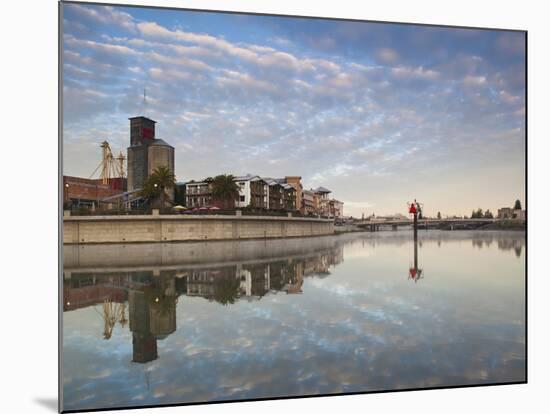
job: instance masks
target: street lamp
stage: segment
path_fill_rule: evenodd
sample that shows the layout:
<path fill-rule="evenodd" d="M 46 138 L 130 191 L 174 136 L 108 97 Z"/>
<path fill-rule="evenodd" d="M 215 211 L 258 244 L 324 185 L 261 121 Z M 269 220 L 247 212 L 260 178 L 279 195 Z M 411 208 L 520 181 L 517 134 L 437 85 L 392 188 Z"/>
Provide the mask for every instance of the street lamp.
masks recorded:
<path fill-rule="evenodd" d="M 68 201 L 69 201 L 69 196 L 68 191 L 69 185 L 70 184 L 66 183 L 65 183 L 64 187 L 65 185 L 64 197 L 63 199 L 64 203 Z"/>

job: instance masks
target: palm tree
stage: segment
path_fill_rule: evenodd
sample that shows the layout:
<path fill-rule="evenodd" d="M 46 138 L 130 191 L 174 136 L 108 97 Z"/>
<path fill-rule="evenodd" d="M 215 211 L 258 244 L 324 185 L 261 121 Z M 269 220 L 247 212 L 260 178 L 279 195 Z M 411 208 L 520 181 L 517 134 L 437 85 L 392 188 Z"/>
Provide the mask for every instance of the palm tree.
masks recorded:
<path fill-rule="evenodd" d="M 160 196 L 160 190 L 158 186 L 154 183 L 151 176 L 145 181 L 145 182 L 139 194 L 151 204 L 153 204 Z"/>
<path fill-rule="evenodd" d="M 239 295 L 239 290 L 240 284 L 239 280 L 233 277 L 219 277 L 215 279 L 214 286 L 213 299 L 217 302 L 223 305 L 234 304 Z"/>
<path fill-rule="evenodd" d="M 219 201 L 224 209 L 229 209 L 234 208 L 234 201 L 238 198 L 239 194 L 239 187 L 234 181 L 234 176 L 229 174 L 230 175 L 219 175 L 214 178 L 212 182 L 212 195 L 213 199 Z"/>
<path fill-rule="evenodd" d="M 166 199 L 166 189 L 174 188 L 176 180 L 175 176 L 167 166 L 158 166 L 147 179 L 141 192 L 141 195 L 153 203 L 158 200 L 161 207 L 165 207 Z"/>

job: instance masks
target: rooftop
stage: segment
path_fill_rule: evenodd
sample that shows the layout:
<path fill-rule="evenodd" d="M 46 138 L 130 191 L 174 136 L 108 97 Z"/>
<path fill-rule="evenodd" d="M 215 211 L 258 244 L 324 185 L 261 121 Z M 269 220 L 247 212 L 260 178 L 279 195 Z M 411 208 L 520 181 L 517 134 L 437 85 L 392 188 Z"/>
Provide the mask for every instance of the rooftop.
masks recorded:
<path fill-rule="evenodd" d="M 143 116 L 135 116 L 137 117 L 132 117 L 128 118 L 129 120 L 138 119 L 145 119 L 154 123 L 158 123 L 157 122 L 147 117 Z"/>
<path fill-rule="evenodd" d="M 313 190 L 314 192 L 319 193 L 325 193 L 327 194 L 332 192 L 332 191 L 324 187 L 321 186 Z"/>
<path fill-rule="evenodd" d="M 256 179 L 260 180 L 262 178 L 257 175 L 254 175 L 248 174 L 244 176 L 238 176 L 234 177 L 234 181 L 247 181 L 251 180 Z"/>
<path fill-rule="evenodd" d="M 154 146 L 168 146 L 174 148 L 169 144 L 164 141 L 165 140 L 159 139 L 155 139 L 150 143 L 147 145 Z"/>

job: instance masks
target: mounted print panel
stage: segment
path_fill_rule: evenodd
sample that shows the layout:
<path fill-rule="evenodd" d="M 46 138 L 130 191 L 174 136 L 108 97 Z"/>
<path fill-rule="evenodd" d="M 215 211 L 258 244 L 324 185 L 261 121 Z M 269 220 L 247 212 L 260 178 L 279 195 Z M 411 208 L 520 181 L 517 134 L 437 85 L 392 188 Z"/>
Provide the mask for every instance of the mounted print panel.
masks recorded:
<path fill-rule="evenodd" d="M 526 383 L 526 32 L 521 31 L 115 5 L 62 2 L 60 6 L 61 154 L 62 235 L 60 396 L 63 412 L 503 384 Z"/>

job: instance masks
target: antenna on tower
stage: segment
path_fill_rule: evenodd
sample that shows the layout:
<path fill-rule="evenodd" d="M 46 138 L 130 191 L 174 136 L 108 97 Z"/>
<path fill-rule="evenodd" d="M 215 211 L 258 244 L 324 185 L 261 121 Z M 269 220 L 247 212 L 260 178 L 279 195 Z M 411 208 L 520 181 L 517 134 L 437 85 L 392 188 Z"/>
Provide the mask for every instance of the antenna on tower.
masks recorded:
<path fill-rule="evenodd" d="M 146 116 L 147 116 L 147 99 L 146 88 L 144 88 L 143 91 L 143 115 Z"/>

